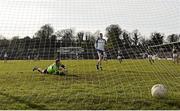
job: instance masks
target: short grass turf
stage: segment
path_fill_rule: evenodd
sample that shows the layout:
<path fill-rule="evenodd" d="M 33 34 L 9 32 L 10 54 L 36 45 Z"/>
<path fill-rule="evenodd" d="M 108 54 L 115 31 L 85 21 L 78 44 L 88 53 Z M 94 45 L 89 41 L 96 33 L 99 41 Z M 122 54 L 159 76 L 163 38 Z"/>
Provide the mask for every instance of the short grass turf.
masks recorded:
<path fill-rule="evenodd" d="M 180 64 L 175 64 L 170 61 L 157 61 L 152 65 L 146 60 L 124 60 L 121 64 L 115 60 L 110 60 L 106 62 L 103 62 L 103 71 L 97 71 L 95 67 L 97 61 L 93 60 L 63 60 L 62 63 L 65 64 L 68 69 L 68 76 L 51 75 L 47 75 L 41 74 L 37 72 L 33 72 L 32 69 L 34 66 L 38 66 L 42 68 L 45 68 L 53 62 L 52 60 L 31 61 L 13 60 L 6 63 L 0 60 L 0 109 L 78 109 L 76 110 L 83 109 L 180 109 Z M 159 83 L 166 85 L 168 89 L 168 93 L 167 97 L 160 99 L 153 98 L 150 91 L 152 86 Z"/>

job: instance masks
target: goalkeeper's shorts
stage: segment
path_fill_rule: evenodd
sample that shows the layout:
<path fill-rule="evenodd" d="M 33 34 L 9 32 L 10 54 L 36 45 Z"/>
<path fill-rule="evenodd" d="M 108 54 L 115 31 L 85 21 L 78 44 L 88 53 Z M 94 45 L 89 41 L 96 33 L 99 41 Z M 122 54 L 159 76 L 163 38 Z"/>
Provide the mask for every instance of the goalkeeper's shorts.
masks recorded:
<path fill-rule="evenodd" d="M 43 70 L 44 75 L 45 74 L 49 74 L 49 73 L 46 68 L 45 70 Z"/>

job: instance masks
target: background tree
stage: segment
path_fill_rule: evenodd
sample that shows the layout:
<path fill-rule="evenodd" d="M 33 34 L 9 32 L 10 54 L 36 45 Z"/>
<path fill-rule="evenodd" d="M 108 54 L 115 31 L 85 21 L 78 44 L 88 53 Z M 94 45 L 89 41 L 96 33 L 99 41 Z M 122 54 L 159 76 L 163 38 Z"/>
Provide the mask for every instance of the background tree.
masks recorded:
<path fill-rule="evenodd" d="M 118 26 L 120 25 L 114 24 L 110 25 L 106 28 L 106 37 L 108 38 L 107 41 L 107 48 L 110 50 L 114 50 L 116 53 L 117 49 L 117 48 L 121 47 L 122 42 L 119 37 L 120 37 L 120 36 L 122 32 L 122 29 Z"/>
<path fill-rule="evenodd" d="M 74 35 L 74 31 L 71 29 L 62 29 L 64 30 L 57 31 L 56 34 L 57 38 L 63 42 L 61 42 L 62 44 L 60 45 L 65 46 L 67 47 L 72 45 L 72 42 L 74 38 L 73 33 Z"/>
<path fill-rule="evenodd" d="M 150 39 L 151 37 L 150 41 L 151 39 L 151 44 L 149 45 L 156 45 L 163 44 L 164 38 L 164 34 L 163 34 L 159 32 L 153 32 L 152 34 L 151 32 Z"/>
<path fill-rule="evenodd" d="M 7 48 L 9 45 L 10 41 L 8 39 L 7 40 L 5 36 L 1 35 L 0 36 L 0 48 L 4 49 L 8 49 Z"/>
<path fill-rule="evenodd" d="M 85 32 L 81 31 L 77 33 L 77 40 L 78 42 L 82 42 L 83 41 L 84 33 Z"/>
<path fill-rule="evenodd" d="M 36 37 L 43 39 L 48 39 L 54 32 L 54 31 L 53 27 L 49 24 L 47 24 L 43 25 L 40 29 L 41 30 L 38 30 L 35 34 Z"/>
<path fill-rule="evenodd" d="M 81 31 L 77 33 L 76 38 L 77 46 L 82 46 L 82 42 L 85 40 L 83 40 L 85 33 L 82 31 Z"/>
<path fill-rule="evenodd" d="M 180 36 L 179 36 L 176 34 L 172 34 L 168 36 L 167 38 L 168 42 L 171 42 L 169 43 L 174 42 L 178 42 L 180 38 Z"/>
<path fill-rule="evenodd" d="M 85 32 L 85 40 L 88 44 L 88 42 L 92 42 L 95 43 L 95 36 L 90 32 Z"/>
<path fill-rule="evenodd" d="M 139 42 L 139 40 L 141 36 L 140 31 L 139 33 L 138 29 L 135 29 L 132 33 L 132 39 L 133 45 L 137 46 Z"/>
<path fill-rule="evenodd" d="M 126 48 L 129 48 L 131 45 L 132 39 L 131 41 L 130 33 L 128 31 L 124 30 L 123 30 L 121 35 L 120 38 L 123 42 L 121 43 L 125 46 L 122 47 Z"/>
<path fill-rule="evenodd" d="M 31 42 L 31 38 L 29 36 L 25 36 L 23 39 L 23 43 L 21 44 L 23 44 L 22 48 L 24 48 L 24 52 L 25 52 L 29 49 L 32 49 L 31 44 L 32 46 Z"/>

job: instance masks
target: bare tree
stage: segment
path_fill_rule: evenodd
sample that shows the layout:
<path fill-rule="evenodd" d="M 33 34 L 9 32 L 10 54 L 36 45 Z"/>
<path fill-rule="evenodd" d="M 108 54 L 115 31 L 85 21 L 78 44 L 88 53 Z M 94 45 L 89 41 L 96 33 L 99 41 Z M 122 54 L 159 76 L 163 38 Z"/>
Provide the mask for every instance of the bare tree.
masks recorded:
<path fill-rule="evenodd" d="M 135 29 L 132 33 L 132 39 L 133 45 L 137 46 L 139 42 L 139 40 L 141 36 L 140 31 L 139 33 L 138 29 Z"/>

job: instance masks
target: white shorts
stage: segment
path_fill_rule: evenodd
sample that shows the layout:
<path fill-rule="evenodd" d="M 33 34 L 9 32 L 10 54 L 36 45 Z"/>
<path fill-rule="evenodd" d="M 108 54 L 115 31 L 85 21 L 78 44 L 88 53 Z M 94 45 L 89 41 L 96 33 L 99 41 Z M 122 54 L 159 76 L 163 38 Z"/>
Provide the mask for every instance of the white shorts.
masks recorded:
<path fill-rule="evenodd" d="M 173 54 L 173 58 L 177 58 L 178 54 Z"/>
<path fill-rule="evenodd" d="M 119 56 L 118 55 L 117 59 L 121 59 L 123 57 Z"/>
<path fill-rule="evenodd" d="M 152 55 L 148 55 L 148 58 L 152 58 L 153 56 Z"/>

